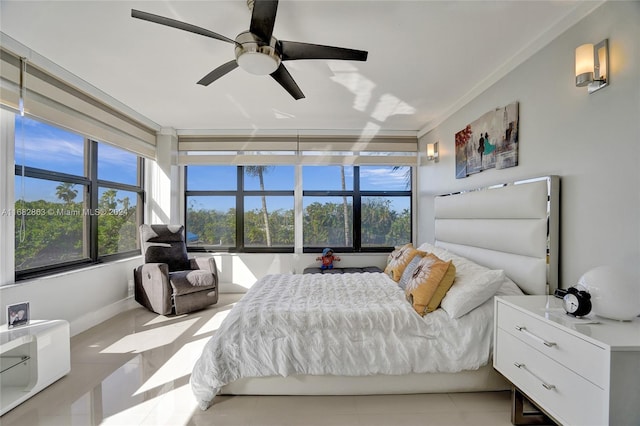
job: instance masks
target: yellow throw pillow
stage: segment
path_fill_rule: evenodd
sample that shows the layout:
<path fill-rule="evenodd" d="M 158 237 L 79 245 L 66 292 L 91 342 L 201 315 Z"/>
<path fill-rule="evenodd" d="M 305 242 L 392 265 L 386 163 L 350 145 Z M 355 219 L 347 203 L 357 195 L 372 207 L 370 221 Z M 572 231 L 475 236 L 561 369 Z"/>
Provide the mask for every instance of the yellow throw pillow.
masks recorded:
<path fill-rule="evenodd" d="M 426 313 L 434 312 L 440 305 L 442 301 L 453 284 L 455 280 L 456 272 L 456 266 L 451 262 L 443 278 L 440 282 L 434 294 L 429 302 L 427 306 Z"/>
<path fill-rule="evenodd" d="M 416 267 L 412 276 L 407 284 L 406 293 L 408 299 L 417 313 L 423 316 L 427 313 L 437 309 L 442 299 L 453 283 L 455 276 L 455 267 L 451 261 L 444 261 L 430 253 L 423 257 Z"/>
<path fill-rule="evenodd" d="M 387 261 L 387 265 L 384 271 L 388 276 L 396 282 L 399 282 L 406 267 L 419 252 L 419 251 L 415 249 L 411 243 L 409 243 L 397 248 L 389 255 Z"/>

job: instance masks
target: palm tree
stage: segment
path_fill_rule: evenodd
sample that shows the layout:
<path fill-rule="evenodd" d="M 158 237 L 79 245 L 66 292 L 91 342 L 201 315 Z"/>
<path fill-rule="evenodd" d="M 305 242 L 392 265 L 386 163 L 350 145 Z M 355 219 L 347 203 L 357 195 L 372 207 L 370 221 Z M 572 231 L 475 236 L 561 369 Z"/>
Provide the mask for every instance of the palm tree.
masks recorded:
<path fill-rule="evenodd" d="M 117 193 L 117 189 L 109 189 L 104 191 L 99 201 L 99 207 L 104 210 L 111 209 L 116 209 L 117 205 L 117 201 L 116 199 Z"/>
<path fill-rule="evenodd" d="M 266 197 L 264 194 L 264 179 L 263 175 L 269 170 L 269 166 L 244 166 L 247 175 L 252 176 L 257 176 L 259 179 L 260 189 L 263 194 L 261 195 L 262 203 L 262 214 L 264 222 L 265 228 L 266 243 L 267 247 L 272 247 L 268 213 L 266 201 Z"/>
<path fill-rule="evenodd" d="M 56 196 L 60 199 L 64 201 L 67 205 L 71 203 L 75 198 L 77 196 L 78 190 L 74 189 L 75 184 L 67 182 L 62 183 L 56 187 Z"/>
<path fill-rule="evenodd" d="M 402 168 L 406 167 L 406 169 L 404 173 L 405 185 L 405 189 L 410 189 L 411 187 L 411 182 L 412 178 L 411 171 L 411 167 L 401 166 L 394 166 L 393 169 L 394 172 L 402 169 Z"/>

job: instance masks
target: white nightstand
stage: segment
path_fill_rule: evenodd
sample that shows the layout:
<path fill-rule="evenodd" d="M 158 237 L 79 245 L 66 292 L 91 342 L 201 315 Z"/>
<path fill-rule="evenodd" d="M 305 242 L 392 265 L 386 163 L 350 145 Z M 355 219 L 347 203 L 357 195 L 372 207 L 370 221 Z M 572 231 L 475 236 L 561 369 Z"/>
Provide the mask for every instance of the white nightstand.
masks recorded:
<path fill-rule="evenodd" d="M 593 316 L 597 324 L 584 323 L 567 315 L 562 308 L 560 299 L 550 296 L 505 296 L 495 298 L 494 359 L 494 367 L 535 404 L 557 422 L 568 425 L 640 425 L 640 318 L 630 322 L 613 321 Z"/>
<path fill-rule="evenodd" d="M 62 320 L 32 320 L 29 325 L 8 329 L 6 325 L 0 326 L 0 416 L 70 372 L 70 331 L 69 322 Z"/>

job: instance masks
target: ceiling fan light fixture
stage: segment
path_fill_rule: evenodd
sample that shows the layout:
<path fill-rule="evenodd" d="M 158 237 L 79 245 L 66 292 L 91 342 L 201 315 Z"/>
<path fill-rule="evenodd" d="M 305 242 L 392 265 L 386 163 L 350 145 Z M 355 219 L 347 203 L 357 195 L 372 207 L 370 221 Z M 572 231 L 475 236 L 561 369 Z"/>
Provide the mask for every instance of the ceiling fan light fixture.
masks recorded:
<path fill-rule="evenodd" d="M 239 67 L 252 74 L 259 75 L 268 75 L 274 72 L 279 67 L 279 61 L 273 57 L 262 53 L 249 51 L 238 56 L 237 60 Z"/>
<path fill-rule="evenodd" d="M 235 49 L 236 59 L 239 67 L 252 74 L 259 75 L 268 75 L 276 71 L 280 64 L 281 58 L 275 48 L 277 41 L 273 36 L 269 45 L 265 45 L 250 32 L 246 32 L 240 34 L 236 39 L 237 44 Z"/>

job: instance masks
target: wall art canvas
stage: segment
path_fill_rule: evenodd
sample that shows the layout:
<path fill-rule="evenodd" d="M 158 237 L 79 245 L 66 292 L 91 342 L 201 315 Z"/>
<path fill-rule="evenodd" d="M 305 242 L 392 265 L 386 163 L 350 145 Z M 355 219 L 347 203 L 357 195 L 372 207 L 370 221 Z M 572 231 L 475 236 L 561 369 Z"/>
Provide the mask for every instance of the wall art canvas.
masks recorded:
<path fill-rule="evenodd" d="M 518 166 L 518 137 L 519 121 L 518 102 L 510 104 L 502 109 L 503 131 L 502 137 L 498 141 L 496 156 L 496 168 L 501 169 Z"/>
<path fill-rule="evenodd" d="M 518 165 L 518 103 L 514 102 L 508 106 L 488 112 L 455 134 L 456 160 L 456 178 L 464 178 L 472 174 L 493 168 L 501 169 Z"/>
<path fill-rule="evenodd" d="M 467 171 L 467 143 L 469 142 L 471 135 L 471 126 L 467 125 L 464 129 L 460 131 L 455 134 L 455 147 L 456 169 L 456 179 L 464 178 L 468 176 Z"/>

